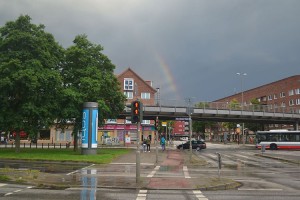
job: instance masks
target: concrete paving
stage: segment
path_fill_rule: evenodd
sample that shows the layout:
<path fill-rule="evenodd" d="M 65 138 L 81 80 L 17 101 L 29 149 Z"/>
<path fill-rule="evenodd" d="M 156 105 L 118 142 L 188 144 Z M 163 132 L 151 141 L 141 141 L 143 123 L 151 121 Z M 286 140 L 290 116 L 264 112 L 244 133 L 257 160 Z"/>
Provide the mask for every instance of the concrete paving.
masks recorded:
<path fill-rule="evenodd" d="M 140 179 L 136 179 L 136 158 L 137 153 L 134 146 L 131 146 L 132 151 L 115 159 L 112 163 L 103 165 L 96 165 L 92 164 L 83 168 L 67 173 L 45 173 L 41 172 L 33 177 L 22 177 L 15 174 L 13 176 L 16 182 L 21 182 L 29 184 L 33 184 L 39 187 L 46 188 L 77 188 L 131 188 L 154 189 L 180 189 L 221 190 L 235 188 L 241 186 L 238 182 L 218 176 L 218 169 L 214 167 L 216 174 L 206 174 L 204 169 L 200 174 L 198 168 L 206 169 L 211 168 L 206 161 L 192 154 L 187 150 L 178 150 L 173 147 L 169 147 L 163 152 L 159 146 L 157 155 L 156 148 L 152 146 L 150 152 L 140 152 Z M 268 156 L 272 158 L 280 157 L 282 159 L 294 159 L 285 155 L 277 154 L 275 156 L 267 151 L 261 156 Z M 249 148 L 251 147 L 243 146 L 232 145 L 233 148 Z"/>
<path fill-rule="evenodd" d="M 67 188 L 71 187 L 98 188 L 132 188 L 155 189 L 190 189 L 213 190 L 234 188 L 240 186 L 240 184 L 233 180 L 218 177 L 217 168 L 215 175 L 197 174 L 193 173 L 193 170 L 201 167 L 208 167 L 206 161 L 201 159 L 194 155 L 190 158 L 190 153 L 186 150 L 184 151 L 173 148 L 169 148 L 163 152 L 160 147 L 156 155 L 156 149 L 152 147 L 151 152 L 140 152 L 140 179 L 136 179 L 136 150 L 134 149 L 129 153 L 116 158 L 112 163 L 103 165 L 91 165 L 75 171 L 64 174 L 41 173 L 34 179 L 27 180 L 27 184 L 33 184 L 43 188 Z"/>

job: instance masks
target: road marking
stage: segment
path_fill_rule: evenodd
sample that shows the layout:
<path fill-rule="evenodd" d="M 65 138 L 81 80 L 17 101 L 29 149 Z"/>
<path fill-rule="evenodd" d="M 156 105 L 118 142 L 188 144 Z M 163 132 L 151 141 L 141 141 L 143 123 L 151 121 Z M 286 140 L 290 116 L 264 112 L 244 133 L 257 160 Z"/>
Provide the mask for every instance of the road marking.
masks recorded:
<path fill-rule="evenodd" d="M 198 198 L 200 200 L 207 200 L 209 199 L 205 197 L 200 190 L 193 190 L 194 195 L 195 193 L 196 198 Z"/>
<path fill-rule="evenodd" d="M 136 199 L 137 200 L 146 200 L 147 194 L 147 190 L 140 190 Z"/>
<path fill-rule="evenodd" d="M 79 172 L 79 170 L 75 170 L 75 171 L 65 174 L 68 175 L 68 176 L 75 173 Z M 81 169 L 82 170 L 83 170 L 90 167 L 94 166 L 96 164 L 92 164 L 88 166 Z"/>
<path fill-rule="evenodd" d="M 13 192 L 16 193 L 22 191 L 21 189 L 17 190 Z"/>
<path fill-rule="evenodd" d="M 8 196 L 14 194 L 12 193 L 7 193 L 3 196 Z"/>
<path fill-rule="evenodd" d="M 8 184 L 1 184 L 0 182 L 0 187 L 2 187 Z"/>
<path fill-rule="evenodd" d="M 187 166 L 183 166 L 183 170 L 185 178 L 191 178 L 189 174 Z"/>
<path fill-rule="evenodd" d="M 284 189 L 271 188 L 267 189 L 269 188 L 264 189 L 252 188 L 238 188 L 238 190 L 244 191 L 242 190 L 249 191 L 281 191 Z"/>
<path fill-rule="evenodd" d="M 156 166 L 152 172 L 148 175 L 147 176 L 148 178 L 152 178 L 158 170 L 159 170 L 160 166 Z"/>
<path fill-rule="evenodd" d="M 244 156 L 239 154 L 236 156 L 242 157 L 248 159 L 250 158 L 248 156 Z"/>
<path fill-rule="evenodd" d="M 136 165 L 136 163 L 109 163 L 112 165 Z M 155 164 L 152 163 L 141 163 L 141 165 L 151 166 Z"/>

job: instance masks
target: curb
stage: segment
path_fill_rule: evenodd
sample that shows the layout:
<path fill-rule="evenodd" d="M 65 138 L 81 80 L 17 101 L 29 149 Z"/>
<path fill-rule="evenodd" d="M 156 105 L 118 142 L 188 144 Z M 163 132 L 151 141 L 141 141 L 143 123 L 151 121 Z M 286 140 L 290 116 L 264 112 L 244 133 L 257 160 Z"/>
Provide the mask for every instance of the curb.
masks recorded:
<path fill-rule="evenodd" d="M 255 154 L 255 156 L 263 157 L 272 159 L 277 160 L 283 161 L 286 162 L 300 165 L 300 160 L 294 160 L 286 159 L 278 157 L 271 156 L 267 155 L 259 154 Z"/>

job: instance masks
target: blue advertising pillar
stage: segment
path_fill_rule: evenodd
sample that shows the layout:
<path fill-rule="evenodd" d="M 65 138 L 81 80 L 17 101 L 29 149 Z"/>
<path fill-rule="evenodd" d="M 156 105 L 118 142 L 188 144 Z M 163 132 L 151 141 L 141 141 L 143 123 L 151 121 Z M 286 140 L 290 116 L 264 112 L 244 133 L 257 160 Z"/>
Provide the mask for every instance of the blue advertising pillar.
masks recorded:
<path fill-rule="evenodd" d="M 98 122 L 98 103 L 94 102 L 85 102 L 83 105 L 82 129 L 82 148 L 81 153 L 85 155 L 88 155 L 93 154 L 93 155 L 97 154 L 97 142 Z"/>

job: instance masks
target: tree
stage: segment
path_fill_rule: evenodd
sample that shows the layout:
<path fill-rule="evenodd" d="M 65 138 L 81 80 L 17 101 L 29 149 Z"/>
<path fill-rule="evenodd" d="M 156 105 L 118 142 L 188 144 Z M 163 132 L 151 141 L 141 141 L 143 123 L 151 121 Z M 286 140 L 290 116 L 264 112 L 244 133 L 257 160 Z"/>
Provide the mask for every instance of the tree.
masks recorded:
<path fill-rule="evenodd" d="M 207 127 L 211 127 L 217 123 L 215 122 L 199 121 L 193 121 L 192 124 L 193 132 L 195 132 L 199 134 L 202 138 L 205 138 L 204 132 L 205 134 L 205 128 Z M 195 108 L 201 108 L 208 109 L 209 107 L 209 103 L 207 102 L 200 102 L 195 104 Z"/>
<path fill-rule="evenodd" d="M 105 118 L 116 118 L 120 112 L 122 112 L 125 106 L 124 101 L 125 103 L 126 97 L 121 93 L 120 84 L 113 72 L 115 67 L 108 58 L 108 57 L 102 54 L 103 47 L 99 45 L 93 44 L 88 40 L 86 35 L 77 35 L 74 40 L 74 45 L 70 47 L 66 50 L 66 61 L 61 71 L 61 74 L 63 78 L 63 94 L 60 100 L 61 108 L 62 108 L 59 117 L 59 121 L 61 126 L 65 125 L 66 120 L 72 120 L 74 125 L 74 130 L 73 132 L 75 145 L 73 150 L 77 150 L 77 132 L 81 129 L 82 115 L 82 107 L 84 102 L 98 102 L 99 106 L 99 124 L 101 124 Z"/>
<path fill-rule="evenodd" d="M 249 128 L 247 129 L 253 131 L 255 132 L 261 128 L 261 123 L 245 123 L 245 127 Z M 250 100 L 250 101 L 253 107 L 253 110 L 258 111 L 256 110 L 260 110 L 260 106 L 261 106 L 259 101 L 255 98 L 253 99 Z"/>
<path fill-rule="evenodd" d="M 17 131 L 16 148 L 16 152 L 19 152 L 19 131 L 23 130 L 28 133 L 35 134 L 43 127 L 47 127 L 52 124 L 57 114 L 59 107 L 56 100 L 61 91 L 62 80 L 58 70 L 60 67 L 63 56 L 63 48 L 57 43 L 52 35 L 44 31 L 44 25 L 37 25 L 31 24 L 31 17 L 27 16 L 21 16 L 15 21 L 6 22 L 5 26 L 0 28 L 0 103 L 0 125 L 7 131 Z"/>

